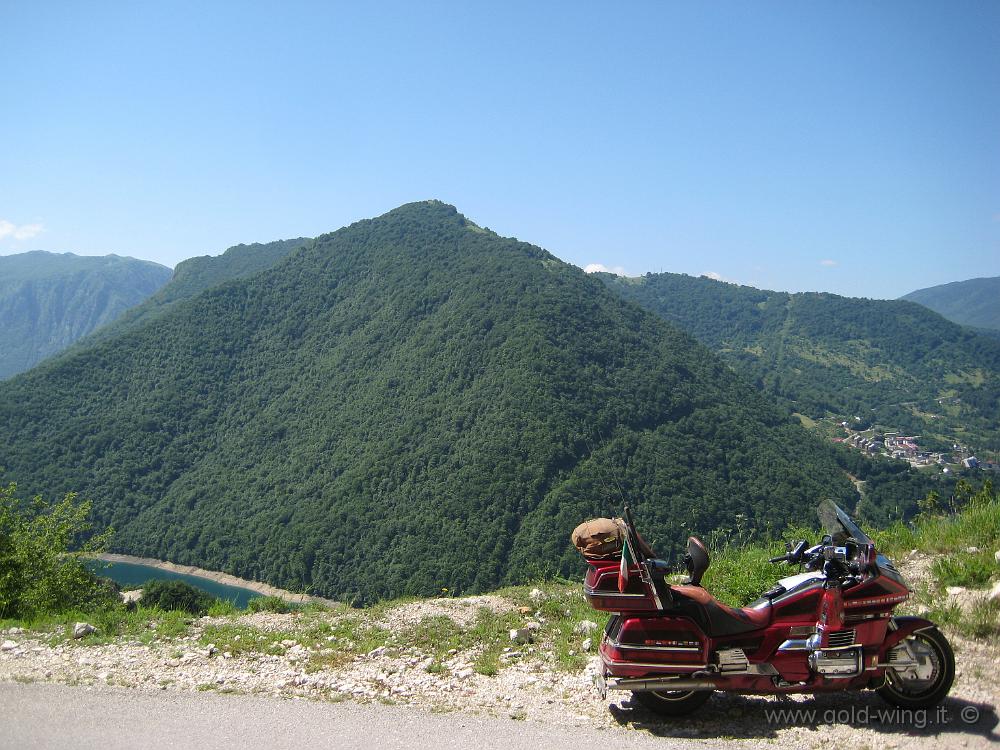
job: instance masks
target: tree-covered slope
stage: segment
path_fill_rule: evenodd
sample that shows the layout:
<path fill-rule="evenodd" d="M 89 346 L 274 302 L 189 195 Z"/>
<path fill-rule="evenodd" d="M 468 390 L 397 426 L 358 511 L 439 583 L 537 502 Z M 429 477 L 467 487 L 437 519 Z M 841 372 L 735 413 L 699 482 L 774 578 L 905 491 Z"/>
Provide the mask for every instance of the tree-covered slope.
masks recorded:
<path fill-rule="evenodd" d="M 952 321 L 969 327 L 987 329 L 995 331 L 1000 330 L 1000 277 L 987 277 L 949 283 L 919 290 L 910 293 L 900 298 L 920 304 L 938 313 Z"/>
<path fill-rule="evenodd" d="M 79 344 L 86 345 L 115 337 L 127 331 L 143 325 L 160 316 L 176 303 L 193 297 L 207 289 L 235 279 L 246 278 L 274 266 L 292 252 L 311 241 L 307 237 L 263 243 L 243 244 L 231 247 L 219 256 L 200 256 L 187 259 L 177 265 L 169 282 L 142 304 L 129 310 L 109 324 L 102 327 Z"/>
<path fill-rule="evenodd" d="M 112 255 L 96 257 L 35 251 L 11 256 L 0 256 L 0 380 L 31 368 L 41 360 L 64 349 L 99 326 L 115 318 L 127 309 L 143 301 L 166 283 L 171 273 L 170 269 L 155 263 Z"/>
<path fill-rule="evenodd" d="M 265 272 L 213 288 L 175 306 L 148 324 L 52 362 L 0 387 L 0 463 L 24 493 L 78 491 L 93 499 L 98 518 L 115 526 L 117 550 L 211 568 L 342 599 L 361 601 L 402 594 L 478 591 L 541 574 L 578 573 L 580 561 L 567 536 L 581 519 L 620 510 L 622 494 L 633 499 L 651 537 L 667 555 L 691 532 L 732 525 L 738 513 L 751 525 L 782 527 L 825 495 L 851 502 L 854 490 L 822 444 L 774 408 L 698 342 L 654 316 L 615 297 L 603 284 L 540 249 L 481 229 L 444 204 L 424 201 L 324 236 Z"/>
<path fill-rule="evenodd" d="M 787 294 L 678 274 L 662 273 L 631 279 L 602 274 L 604 282 L 617 293 L 687 330 L 722 356 L 766 392 L 801 413 L 815 417 L 825 415 L 856 416 L 922 435 L 930 448 L 953 437 L 991 451 L 1000 450 L 1000 343 L 973 333 L 912 302 L 847 298 L 825 293 Z"/>

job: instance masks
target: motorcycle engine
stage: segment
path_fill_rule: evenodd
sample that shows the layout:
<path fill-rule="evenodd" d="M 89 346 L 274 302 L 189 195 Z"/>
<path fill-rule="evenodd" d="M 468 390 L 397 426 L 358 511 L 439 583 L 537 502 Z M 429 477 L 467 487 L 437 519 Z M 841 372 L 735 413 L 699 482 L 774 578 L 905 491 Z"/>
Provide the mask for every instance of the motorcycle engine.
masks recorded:
<path fill-rule="evenodd" d="M 818 674 L 841 678 L 852 677 L 861 673 L 861 649 L 848 649 L 844 650 L 824 651 L 819 650 L 811 652 L 808 656 L 809 667 Z"/>

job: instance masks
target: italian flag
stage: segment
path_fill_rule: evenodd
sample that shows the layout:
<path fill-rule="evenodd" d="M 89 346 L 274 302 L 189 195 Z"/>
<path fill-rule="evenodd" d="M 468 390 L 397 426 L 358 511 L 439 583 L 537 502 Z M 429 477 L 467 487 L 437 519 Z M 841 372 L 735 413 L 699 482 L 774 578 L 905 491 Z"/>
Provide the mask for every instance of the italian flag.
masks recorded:
<path fill-rule="evenodd" d="M 620 593 L 624 593 L 628 585 L 629 575 L 629 568 L 635 561 L 628 539 L 627 534 L 624 540 L 618 580 L 618 588 Z"/>

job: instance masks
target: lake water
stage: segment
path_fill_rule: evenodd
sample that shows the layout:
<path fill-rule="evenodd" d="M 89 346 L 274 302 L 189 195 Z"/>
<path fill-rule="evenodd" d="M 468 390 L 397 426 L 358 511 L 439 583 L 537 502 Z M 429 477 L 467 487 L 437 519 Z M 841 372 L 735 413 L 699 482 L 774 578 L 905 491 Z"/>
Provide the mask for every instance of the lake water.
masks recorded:
<path fill-rule="evenodd" d="M 137 586 L 152 579 L 175 580 L 179 579 L 220 599 L 230 601 L 240 608 L 245 608 L 250 599 L 262 596 L 259 593 L 243 588 L 226 585 L 201 577 L 173 572 L 140 564 L 119 562 L 112 563 L 99 560 L 86 560 L 85 565 L 99 576 L 109 578 L 122 586 Z"/>

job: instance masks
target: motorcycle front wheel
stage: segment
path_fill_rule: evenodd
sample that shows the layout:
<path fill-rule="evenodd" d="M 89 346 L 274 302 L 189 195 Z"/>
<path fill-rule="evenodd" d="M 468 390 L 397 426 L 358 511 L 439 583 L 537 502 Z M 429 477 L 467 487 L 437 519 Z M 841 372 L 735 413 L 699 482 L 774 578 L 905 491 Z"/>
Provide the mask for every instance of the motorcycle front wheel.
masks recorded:
<path fill-rule="evenodd" d="M 909 666 L 902 669 L 886 668 L 886 683 L 876 691 L 888 703 L 903 708 L 925 708 L 939 704 L 949 692 L 955 675 L 955 662 L 952 648 L 943 634 L 935 628 L 911 634 L 889 651 L 889 663 L 896 661 L 909 664 L 915 662 L 916 666 Z"/>
<path fill-rule="evenodd" d="M 633 691 L 633 698 L 645 708 L 664 716 L 678 716 L 685 715 L 694 711 L 708 701 L 712 694 L 712 690 L 702 690 L 700 691 Z"/>

